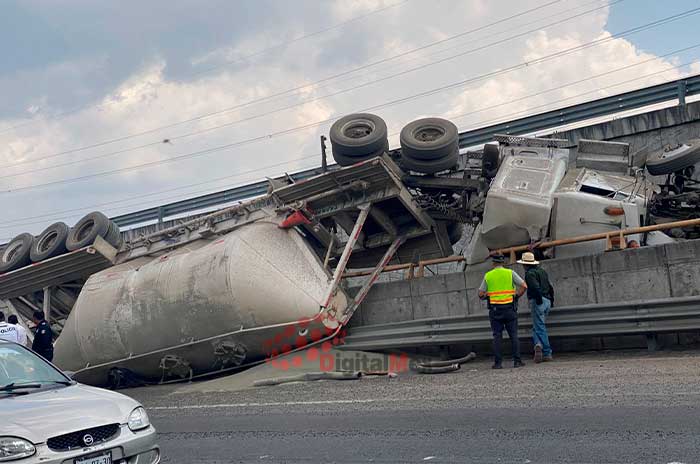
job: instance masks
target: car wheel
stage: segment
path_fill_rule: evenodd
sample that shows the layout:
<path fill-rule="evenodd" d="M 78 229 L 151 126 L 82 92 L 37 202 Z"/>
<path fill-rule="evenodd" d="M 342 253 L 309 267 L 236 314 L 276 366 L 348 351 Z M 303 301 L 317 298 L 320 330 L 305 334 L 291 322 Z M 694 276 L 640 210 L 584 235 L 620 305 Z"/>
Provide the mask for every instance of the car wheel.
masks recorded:
<path fill-rule="evenodd" d="M 5 248 L 0 255 L 0 273 L 8 272 L 30 264 L 30 253 L 34 240 L 34 236 L 28 233 L 22 233 L 12 239 Z"/>
<path fill-rule="evenodd" d="M 700 139 L 693 139 L 674 148 L 661 151 L 653 154 L 647 158 L 646 167 L 648 171 L 651 175 L 663 175 L 672 173 L 694 165 L 700 162 Z"/>
<path fill-rule="evenodd" d="M 92 212 L 82 218 L 74 227 L 70 229 L 66 243 L 67 250 L 71 251 L 85 247 L 93 244 L 97 236 L 105 237 L 109 229 L 110 223 L 109 219 L 103 214 L 99 212 Z"/>
<path fill-rule="evenodd" d="M 337 155 L 348 157 L 367 157 L 383 150 L 388 143 L 387 129 L 386 124 L 383 119 L 376 115 L 365 113 L 347 115 L 340 119 L 333 124 L 330 130 L 329 136 L 331 143 L 334 157 Z"/>
<path fill-rule="evenodd" d="M 30 258 L 32 262 L 39 262 L 62 254 L 67 251 L 66 242 L 69 231 L 69 227 L 64 222 L 57 222 L 46 228 L 34 241 L 30 251 Z"/>
<path fill-rule="evenodd" d="M 400 140 L 403 157 L 424 161 L 441 159 L 451 154 L 458 149 L 459 136 L 457 127 L 451 122 L 447 120 L 439 118 L 424 118 L 412 122 L 406 125 L 402 130 L 400 134 Z"/>

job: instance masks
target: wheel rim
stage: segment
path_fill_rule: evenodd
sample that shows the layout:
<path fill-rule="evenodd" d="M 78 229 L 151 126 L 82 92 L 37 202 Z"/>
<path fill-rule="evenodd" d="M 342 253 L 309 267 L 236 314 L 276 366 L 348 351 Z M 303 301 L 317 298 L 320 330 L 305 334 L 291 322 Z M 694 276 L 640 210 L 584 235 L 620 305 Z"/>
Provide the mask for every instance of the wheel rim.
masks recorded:
<path fill-rule="evenodd" d="M 366 119 L 357 119 L 349 122 L 344 125 L 341 129 L 341 133 L 346 137 L 352 139 L 359 139 L 364 138 L 368 136 L 375 131 L 376 127 L 374 123 L 370 120 Z"/>
<path fill-rule="evenodd" d="M 3 260 L 2 258 L 3 263 L 7 263 L 11 261 L 12 261 L 17 254 L 19 250 L 22 246 L 22 242 L 15 242 L 14 244 L 10 244 L 7 248 L 3 254 Z"/>
<path fill-rule="evenodd" d="M 88 237 L 89 234 L 91 230 L 94 226 L 94 221 L 90 220 L 88 220 L 79 228 L 76 234 L 76 241 L 80 242 L 81 241 Z"/>
<path fill-rule="evenodd" d="M 429 125 L 431 126 L 421 126 L 414 130 L 412 134 L 413 138 L 420 142 L 428 143 L 436 141 L 442 138 L 446 135 L 445 129 L 439 126 Z"/>
<path fill-rule="evenodd" d="M 663 160 L 675 157 L 679 154 L 684 152 L 691 148 L 689 145 L 684 144 L 680 144 L 677 146 L 672 148 L 668 148 L 661 153 L 659 157 L 660 160 Z"/>
<path fill-rule="evenodd" d="M 43 237 L 40 240 L 37 246 L 38 252 L 45 252 L 54 246 L 58 238 L 57 232 L 51 231 Z"/>

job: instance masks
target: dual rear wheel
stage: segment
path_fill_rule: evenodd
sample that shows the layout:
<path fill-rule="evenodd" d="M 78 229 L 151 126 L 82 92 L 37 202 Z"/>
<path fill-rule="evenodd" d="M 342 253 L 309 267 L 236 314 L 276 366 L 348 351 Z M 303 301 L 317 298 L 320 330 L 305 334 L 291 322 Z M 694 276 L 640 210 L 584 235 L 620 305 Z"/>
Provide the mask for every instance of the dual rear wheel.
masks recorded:
<path fill-rule="evenodd" d="M 406 170 L 427 174 L 432 174 L 450 169 L 457 165 L 459 150 L 459 136 L 457 127 L 449 121 L 439 118 L 423 118 L 410 123 L 403 128 L 400 135 L 401 155 L 399 162 Z M 330 131 L 330 138 L 334 159 L 340 166 L 349 166 L 379 156 L 389 151 L 387 127 L 383 119 L 367 112 L 345 116 L 334 123 Z"/>

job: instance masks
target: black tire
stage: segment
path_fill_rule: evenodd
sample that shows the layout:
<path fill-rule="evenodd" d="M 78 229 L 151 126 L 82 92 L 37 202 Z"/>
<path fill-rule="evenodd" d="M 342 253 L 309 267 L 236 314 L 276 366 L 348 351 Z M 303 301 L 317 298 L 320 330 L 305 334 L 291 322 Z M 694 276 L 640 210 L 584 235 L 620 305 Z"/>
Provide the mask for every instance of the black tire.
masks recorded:
<path fill-rule="evenodd" d="M 692 139 L 676 148 L 655 153 L 647 158 L 646 165 L 648 172 L 652 175 L 661 175 L 670 174 L 683 169 L 694 165 L 700 162 L 700 139 Z"/>
<path fill-rule="evenodd" d="M 366 157 L 376 153 L 385 148 L 388 144 L 387 126 L 383 119 L 376 115 L 365 113 L 347 115 L 340 119 L 333 124 L 330 130 L 329 136 L 331 143 L 334 156 L 339 155 L 347 157 Z"/>
<path fill-rule="evenodd" d="M 401 166 L 408 170 L 428 174 L 432 174 L 450 169 L 457 165 L 458 161 L 459 152 L 456 150 L 449 155 L 437 160 L 432 160 L 428 161 L 409 158 L 402 155 L 400 162 Z"/>
<path fill-rule="evenodd" d="M 28 233 L 22 233 L 12 239 L 1 253 L 0 256 L 0 273 L 5 273 L 25 266 L 31 264 L 30 253 L 34 240 L 34 236 Z"/>
<path fill-rule="evenodd" d="M 110 223 L 109 219 L 103 214 L 99 212 L 92 212 L 83 217 L 78 223 L 70 229 L 66 243 L 67 250 L 71 251 L 85 247 L 93 244 L 97 236 L 105 237 L 109 229 Z"/>
<path fill-rule="evenodd" d="M 30 251 L 30 258 L 32 262 L 39 262 L 62 254 L 67 251 L 66 242 L 69 231 L 69 227 L 64 222 L 57 222 L 46 228 L 34 241 Z"/>
<path fill-rule="evenodd" d="M 447 230 L 450 242 L 453 245 L 457 243 L 461 238 L 463 234 L 464 229 L 461 223 L 457 222 L 452 222 L 447 226 Z"/>
<path fill-rule="evenodd" d="M 498 171 L 500 159 L 500 154 L 499 150 L 498 145 L 490 144 L 485 144 L 482 157 L 482 174 L 485 178 L 490 179 L 494 178 Z"/>
<path fill-rule="evenodd" d="M 421 160 L 425 161 L 441 159 L 458 149 L 459 136 L 457 127 L 450 121 L 439 118 L 424 118 L 412 122 L 406 125 L 402 130 L 400 134 L 400 140 L 402 151 L 402 156 L 416 160 Z"/>
<path fill-rule="evenodd" d="M 120 230 L 118 226 L 112 221 L 110 221 L 108 232 L 104 238 L 109 243 L 118 250 L 121 246 L 123 242 Z"/>
<path fill-rule="evenodd" d="M 389 151 L 389 146 L 387 140 L 385 147 L 377 152 L 369 155 L 360 157 L 356 156 L 347 156 L 335 153 L 333 153 L 333 157 L 337 164 L 341 166 L 350 166 L 355 164 L 381 155 Z"/>

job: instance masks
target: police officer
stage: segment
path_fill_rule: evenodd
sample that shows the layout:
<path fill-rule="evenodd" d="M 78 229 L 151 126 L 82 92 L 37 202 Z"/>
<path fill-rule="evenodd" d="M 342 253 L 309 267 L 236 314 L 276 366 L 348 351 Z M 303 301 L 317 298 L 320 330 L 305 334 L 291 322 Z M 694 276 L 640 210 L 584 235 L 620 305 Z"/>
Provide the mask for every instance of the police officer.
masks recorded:
<path fill-rule="evenodd" d="M 48 361 L 52 361 L 53 357 L 53 334 L 49 323 L 44 318 L 43 312 L 39 311 L 35 311 L 33 314 L 33 320 L 36 325 L 34 340 L 32 344 L 32 350 L 43 357 Z"/>
<path fill-rule="evenodd" d="M 15 326 L 5 321 L 5 314 L 0 311 L 0 339 L 15 342 L 19 342 L 19 334 Z"/>
<path fill-rule="evenodd" d="M 494 255 L 492 259 L 494 268 L 486 274 L 479 289 L 479 298 L 488 299 L 489 317 L 493 335 L 493 342 L 494 360 L 493 369 L 502 369 L 502 331 L 506 330 L 511 341 L 514 368 L 525 366 L 520 357 L 517 322 L 517 300 L 527 289 L 526 283 L 516 272 L 503 267 L 506 258 L 502 255 Z"/>

